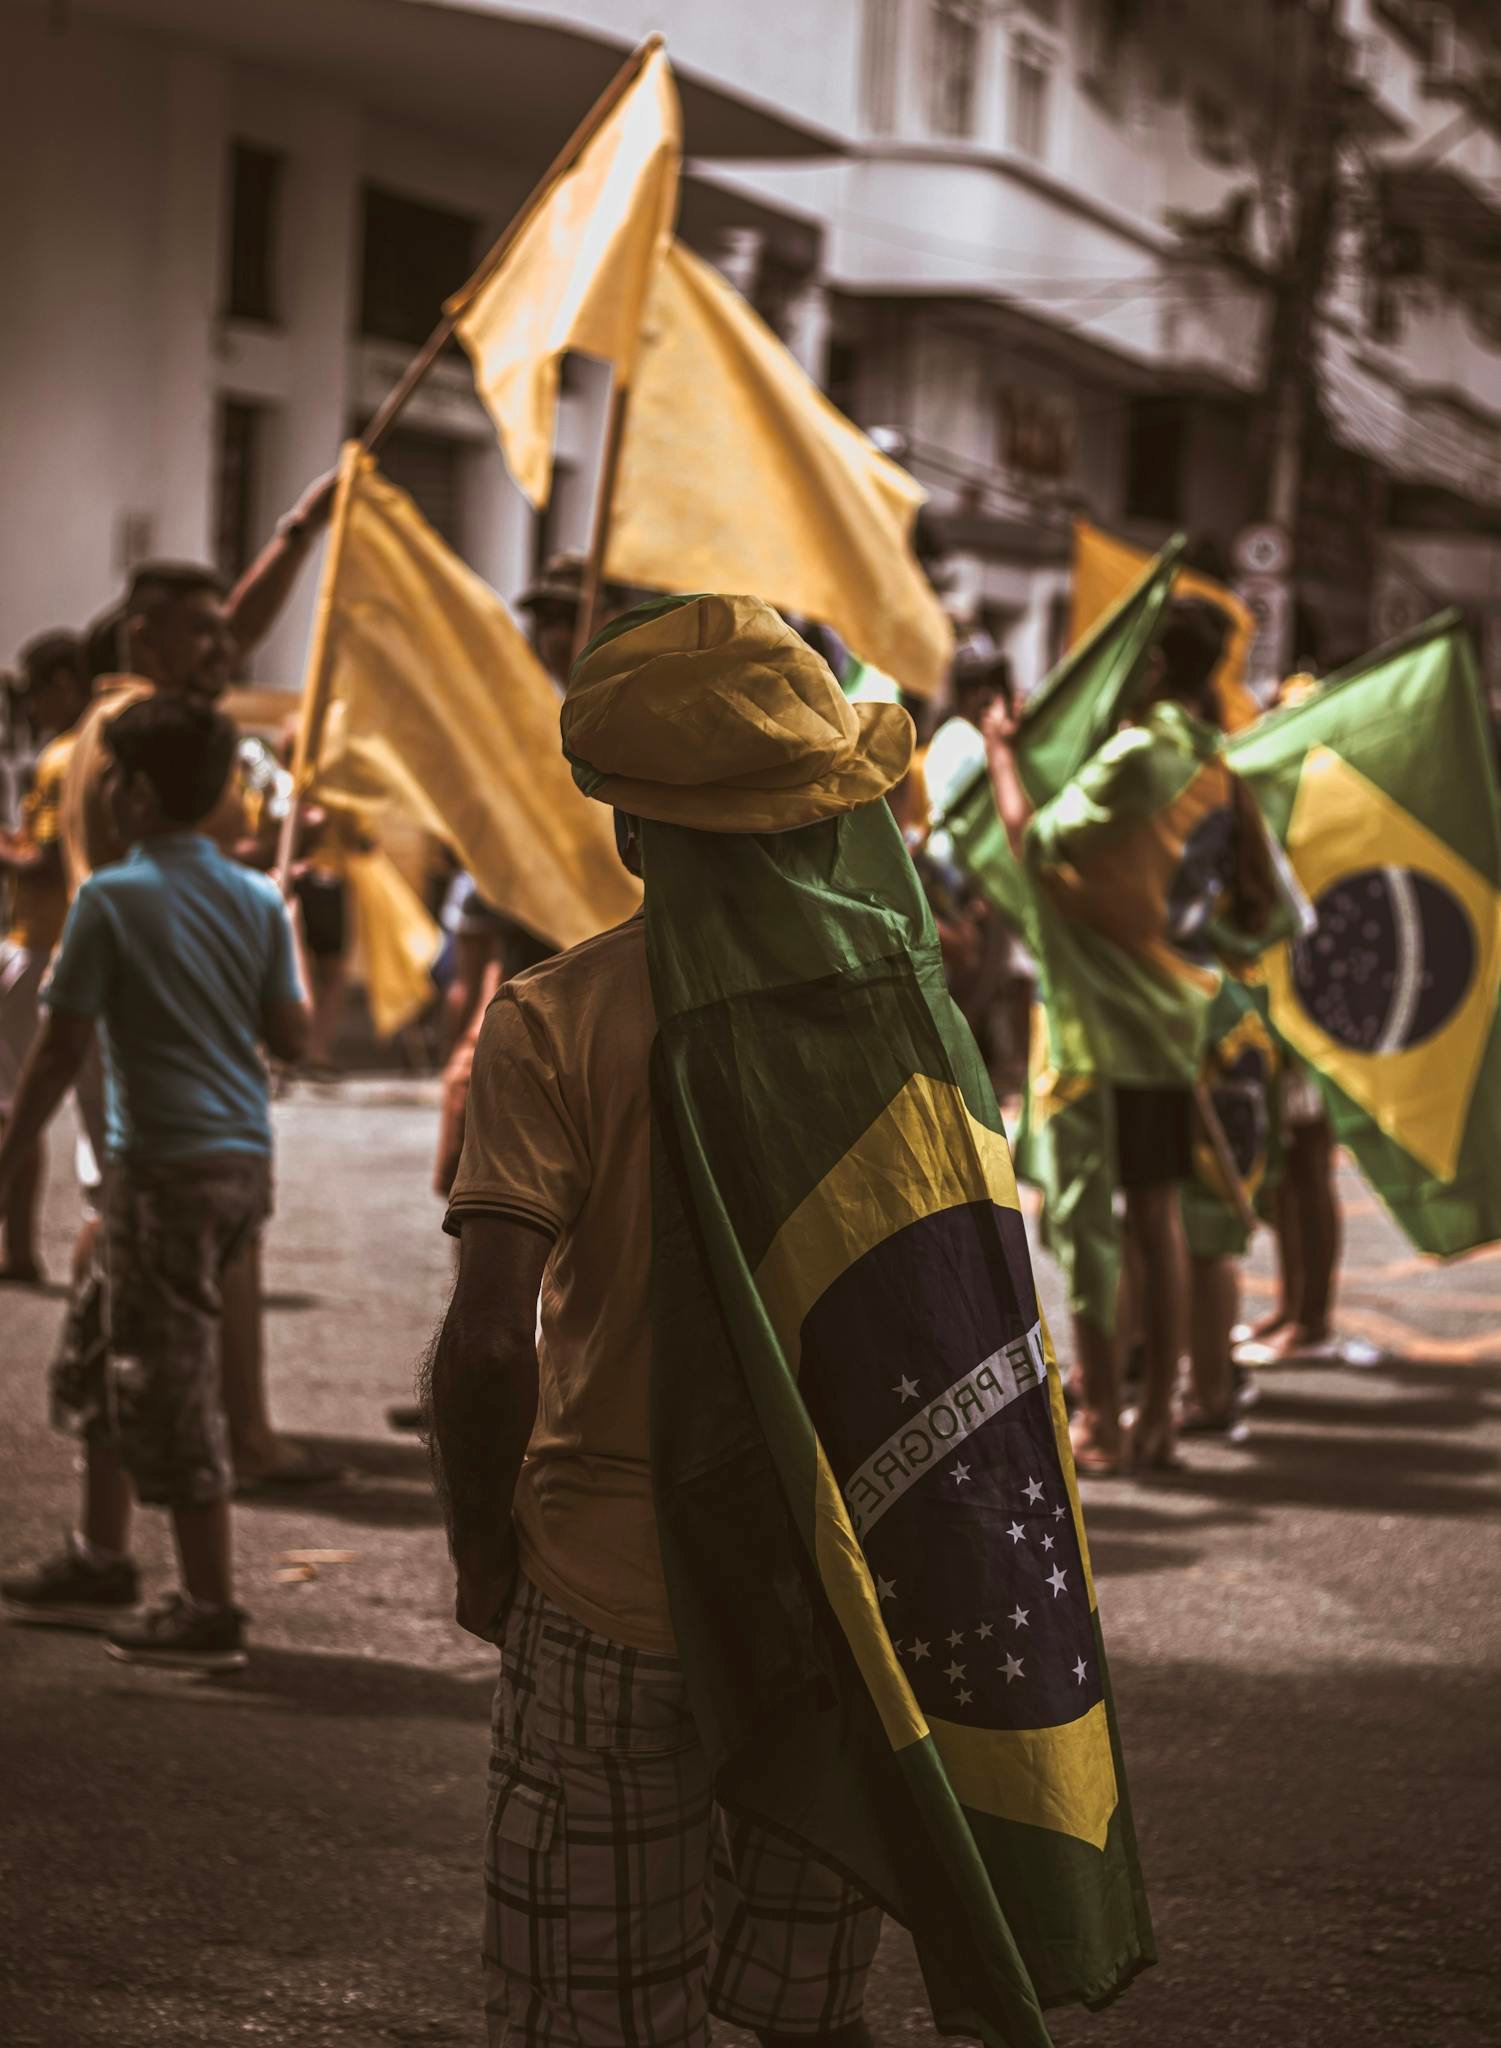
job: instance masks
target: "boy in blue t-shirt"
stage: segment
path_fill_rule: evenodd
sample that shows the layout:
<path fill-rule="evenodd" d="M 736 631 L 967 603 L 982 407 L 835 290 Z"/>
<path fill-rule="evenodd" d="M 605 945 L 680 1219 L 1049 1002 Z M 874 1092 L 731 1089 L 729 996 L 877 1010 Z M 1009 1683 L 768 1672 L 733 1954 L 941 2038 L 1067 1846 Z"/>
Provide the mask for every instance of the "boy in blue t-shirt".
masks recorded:
<path fill-rule="evenodd" d="M 127 1662 L 220 1671 L 244 1666 L 244 1614 L 234 1605 L 229 1501 L 234 1488 L 219 1376 L 222 1273 L 259 1233 L 270 1207 L 272 1141 L 264 1048 L 294 1062 L 305 1048 L 309 1017 L 292 925 L 274 883 L 225 857 L 199 829 L 221 796 L 237 745 L 234 727 L 220 712 L 185 697 L 158 693 L 124 710 L 106 729 L 109 798 L 130 856 L 83 882 L 41 999 L 47 1010 L 0 1146 L 0 1194 L 64 1094 L 99 1023 L 109 1079 L 105 1244 L 106 1342 L 65 1360 L 53 1383 L 54 1406 L 87 1445 L 82 1527 L 65 1555 L 0 1584 L 4 1607 L 15 1618 L 106 1627 L 109 1653 Z M 127 1549 L 133 1492 L 142 1502 L 166 1506 L 172 1518 L 185 1589 L 131 1622 L 140 1583 Z"/>

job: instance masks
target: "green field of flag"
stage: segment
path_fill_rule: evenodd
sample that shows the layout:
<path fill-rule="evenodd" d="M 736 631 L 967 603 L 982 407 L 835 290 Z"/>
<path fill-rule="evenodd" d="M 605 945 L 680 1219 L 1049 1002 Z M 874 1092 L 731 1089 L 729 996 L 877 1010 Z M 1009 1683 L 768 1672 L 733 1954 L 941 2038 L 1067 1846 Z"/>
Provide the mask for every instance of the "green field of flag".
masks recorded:
<path fill-rule="evenodd" d="M 798 1839 L 858 1882 L 913 1931 L 937 2025 L 1003 2048 L 1044 2048 L 1048 2005 L 1107 2003 L 1153 1955 L 1057 1370 L 1038 1305 L 1008 1149 L 980 1055 L 947 995 L 932 917 L 890 811 L 877 802 L 836 820 L 768 836 L 711 834 L 643 821 L 647 944 L 658 1030 L 654 1059 L 653 1465 L 664 1558 L 680 1654 L 721 1802 Z"/>

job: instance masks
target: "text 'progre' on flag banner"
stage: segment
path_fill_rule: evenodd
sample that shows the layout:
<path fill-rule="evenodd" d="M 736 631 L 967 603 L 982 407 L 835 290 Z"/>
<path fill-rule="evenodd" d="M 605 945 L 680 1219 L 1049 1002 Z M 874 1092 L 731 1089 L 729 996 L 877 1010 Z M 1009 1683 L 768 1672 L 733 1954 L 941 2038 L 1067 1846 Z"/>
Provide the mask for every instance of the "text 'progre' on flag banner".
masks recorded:
<path fill-rule="evenodd" d="M 1489 724 L 1466 632 L 1452 611 L 1331 678 L 1308 699 L 1271 716 L 1233 743 L 1229 758 L 1252 788 L 1318 917 L 1311 934 L 1268 955 L 1266 975 L 1272 1023 L 1320 1076 L 1335 1129 L 1415 1246 L 1446 1257 L 1501 1237 L 1501 821 Z"/>
<path fill-rule="evenodd" d="M 829 402 L 777 337 L 713 268 L 675 240 L 661 265 L 648 303 L 644 341 L 632 384 L 606 554 L 607 574 L 621 581 L 664 590 L 715 590 L 745 593 L 834 629 L 855 654 L 921 697 L 936 691 L 952 658 L 953 630 L 910 545 L 923 490 Z"/>
<path fill-rule="evenodd" d="M 681 159 L 681 115 L 670 64 L 659 47 L 576 160 L 538 204 L 500 263 L 475 290 L 452 299 L 446 308 L 473 363 L 477 390 L 491 415 L 512 477 L 534 506 L 544 506 L 550 494 L 561 354 L 573 349 L 611 363 L 618 383 L 629 384 L 637 355 L 647 292 L 672 231 Z"/>
<path fill-rule="evenodd" d="M 312 751 L 303 784 L 371 807 L 390 806 L 416 819 L 450 846 L 488 901 L 539 937 L 564 948 L 630 916 L 640 901 L 639 887 L 619 862 L 607 813 L 580 795 L 561 752 L 557 691 L 500 598 L 448 549 L 405 494 L 383 477 L 370 455 L 345 451 L 352 468 L 331 536 L 320 603 L 324 619 L 319 672 L 309 676 Z"/>

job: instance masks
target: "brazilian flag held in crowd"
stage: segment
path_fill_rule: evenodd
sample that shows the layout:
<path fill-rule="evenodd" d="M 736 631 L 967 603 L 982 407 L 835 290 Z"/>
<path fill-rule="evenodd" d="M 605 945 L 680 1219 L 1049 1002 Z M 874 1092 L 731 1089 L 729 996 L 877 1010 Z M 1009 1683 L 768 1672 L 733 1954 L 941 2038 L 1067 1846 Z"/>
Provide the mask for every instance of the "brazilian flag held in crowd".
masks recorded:
<path fill-rule="evenodd" d="M 1249 784 L 1318 915 L 1312 934 L 1267 956 L 1270 1017 L 1280 1036 L 1318 1072 L 1336 1130 L 1415 1247 L 1447 1257 L 1501 1237 L 1501 809 L 1488 720 L 1467 636 L 1457 613 L 1450 611 L 1329 679 L 1312 697 L 1266 718 L 1230 744 L 1229 759 Z"/>
<path fill-rule="evenodd" d="M 937 2025 L 1006 2048 L 1044 2048 L 1047 2005 L 1107 2003 L 1154 1956 L 1056 1367 L 1037 1300 L 1009 1156 L 989 1078 L 946 992 L 933 920 L 889 809 L 879 801 L 799 830 L 757 835 L 709 833 L 643 820 L 647 947 L 659 1030 L 654 1055 L 654 1463 L 658 1516 L 680 1652 L 721 1802 L 805 1843 L 886 1905 L 914 1933 Z"/>

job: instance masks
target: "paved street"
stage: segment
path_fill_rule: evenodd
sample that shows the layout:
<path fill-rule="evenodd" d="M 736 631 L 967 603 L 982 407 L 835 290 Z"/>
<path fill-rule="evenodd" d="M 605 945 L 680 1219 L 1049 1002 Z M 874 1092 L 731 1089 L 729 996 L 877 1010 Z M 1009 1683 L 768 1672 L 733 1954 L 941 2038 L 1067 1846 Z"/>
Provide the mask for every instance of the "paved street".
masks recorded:
<path fill-rule="evenodd" d="M 424 1084 L 360 1083 L 298 1094 L 280 1109 L 280 1206 L 269 1249 L 271 1375 L 279 1420 L 345 1455 L 352 1477 L 312 1506 L 245 1506 L 239 1518 L 242 1585 L 255 1619 L 253 1669 L 218 1685 L 124 1670 L 86 1636 L 0 1628 L 5 1795 L 0 1805 L 0 2038 L 14 2048 L 134 2048 L 256 2039 L 310 2048 L 482 2040 L 474 1953 L 491 1657 L 447 1622 L 447 1569 L 418 1447 L 385 1430 L 384 1405 L 402 1397 L 444 1300 L 449 1259 L 428 1190 L 436 1091 Z M 1085 1497 L 1162 1961 L 1111 2014 L 1058 2018 L 1058 2048 L 1202 2048 L 1202 2044 L 1460 2048 L 1497 2039 L 1495 1905 L 1501 1873 L 1496 1757 L 1497 1470 L 1501 1460 L 1501 1255 L 1439 1273 L 1414 1260 L 1353 1179 L 1345 1326 L 1410 1355 L 1377 1370 L 1269 1373 L 1246 1448 L 1191 1452 L 1191 1474 L 1151 1486 L 1099 1483 Z M 7 1570 L 52 1543 L 71 1516 L 69 1453 L 45 1428 L 42 1371 L 60 1313 L 58 1298 L 0 1297 L 0 1562 Z M 870 2013 L 881 2044 L 933 2040 L 906 1939 L 889 1931 Z M 46 1254 L 59 1276 L 77 1209 L 56 1144 Z M 165 1528 L 153 1515 L 140 1532 L 153 1590 L 169 1574 Z M 1267 1298 L 1265 1257 L 1252 1270 L 1252 1309 Z"/>

